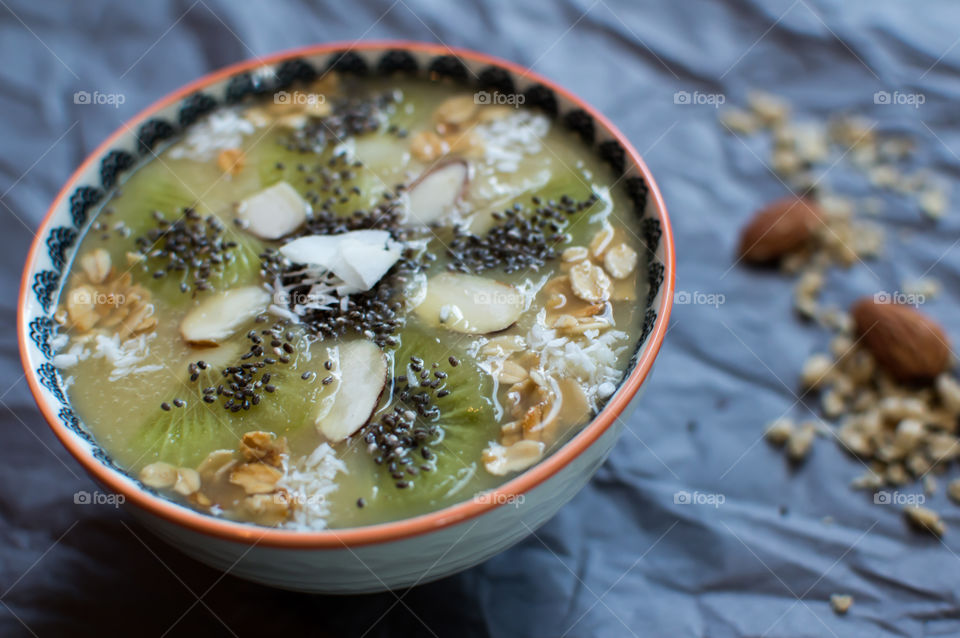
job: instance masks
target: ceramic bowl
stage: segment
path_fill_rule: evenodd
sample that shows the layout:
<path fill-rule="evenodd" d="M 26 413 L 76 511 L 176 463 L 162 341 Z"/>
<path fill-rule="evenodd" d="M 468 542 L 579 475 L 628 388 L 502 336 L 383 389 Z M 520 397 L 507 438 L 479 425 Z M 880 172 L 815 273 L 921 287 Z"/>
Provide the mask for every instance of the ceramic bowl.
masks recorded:
<path fill-rule="evenodd" d="M 60 191 L 39 228 L 24 269 L 19 302 L 18 337 L 23 366 L 33 394 L 48 424 L 65 447 L 102 488 L 122 495 L 130 512 L 155 534 L 200 561 L 245 579 L 288 589 L 332 593 L 368 592 L 416 585 L 465 569 L 515 544 L 545 522 L 587 482 L 607 456 L 622 429 L 626 412 L 636 404 L 667 330 L 674 289 L 674 249 L 667 212 L 655 181 L 635 149 L 603 116 L 579 98 L 526 68 L 479 53 L 405 41 L 313 46 L 238 64 L 207 76 L 156 102 L 114 133 L 89 156 Z M 209 517 L 165 499 L 125 472 L 96 442 L 72 409 L 52 361 L 51 339 L 57 327 L 52 317 L 73 252 L 114 179 L 114 168 L 127 168 L 154 146 L 217 105 L 242 100 L 248 93 L 279 88 L 302 72 L 304 62 L 321 71 L 332 67 L 342 73 L 418 73 L 437 81 L 462 82 L 476 90 L 524 96 L 525 106 L 543 111 L 558 125 L 574 130 L 619 175 L 633 203 L 651 259 L 647 274 L 650 286 L 642 340 L 619 389 L 593 421 L 551 456 L 487 494 L 429 514 L 380 525 L 306 533 L 265 528 Z"/>

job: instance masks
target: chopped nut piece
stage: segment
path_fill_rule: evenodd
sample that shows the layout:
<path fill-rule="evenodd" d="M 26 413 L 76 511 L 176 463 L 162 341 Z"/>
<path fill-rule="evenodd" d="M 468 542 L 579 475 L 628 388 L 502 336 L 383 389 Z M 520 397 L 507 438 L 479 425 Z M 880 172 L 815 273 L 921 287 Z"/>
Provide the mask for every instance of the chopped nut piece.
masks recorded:
<path fill-rule="evenodd" d="M 240 450 L 247 461 L 259 461 L 278 468 L 282 467 L 282 458 L 287 452 L 287 443 L 285 438 L 278 439 L 273 433 L 261 431 L 253 431 L 243 434 Z"/>
<path fill-rule="evenodd" d="M 948 496 L 956 503 L 960 504 L 960 479 L 954 479 L 948 483 L 947 492 Z"/>
<path fill-rule="evenodd" d="M 242 150 L 233 148 L 235 149 L 226 149 L 220 152 L 217 157 L 217 166 L 223 172 L 232 175 L 238 175 L 245 166 L 245 157 Z"/>
<path fill-rule="evenodd" d="M 930 475 L 926 475 L 923 480 L 923 484 L 924 494 L 929 497 L 936 493 L 937 489 L 937 482 L 935 478 Z"/>
<path fill-rule="evenodd" d="M 771 443 L 775 445 L 783 445 L 787 442 L 794 430 L 794 424 L 790 420 L 781 418 L 774 421 L 768 425 L 765 434 L 766 439 Z"/>
<path fill-rule="evenodd" d="M 564 250 L 561 257 L 564 262 L 571 263 L 578 262 L 588 258 L 589 254 L 588 249 L 582 246 L 574 246 Z"/>
<path fill-rule="evenodd" d="M 503 362 L 502 366 L 498 374 L 498 380 L 502 383 L 510 385 L 522 381 L 528 377 L 527 370 L 515 362 L 507 360 Z"/>
<path fill-rule="evenodd" d="M 199 473 L 195 470 L 188 468 L 179 468 L 177 471 L 175 484 L 173 486 L 173 490 L 185 496 L 195 493 L 200 489 L 201 483 L 201 479 Z"/>
<path fill-rule="evenodd" d="M 282 472 L 278 469 L 264 463 L 255 462 L 241 465 L 232 471 L 230 475 L 230 482 L 243 488 L 247 494 L 262 494 L 274 491 L 277 483 L 282 476 Z"/>
<path fill-rule="evenodd" d="M 542 456 L 546 446 L 543 442 L 532 440 L 521 440 L 508 447 L 497 444 L 493 444 L 484 450 L 482 456 L 485 467 L 491 474 L 501 476 L 526 469 L 538 461 Z"/>
<path fill-rule="evenodd" d="M 804 388 L 809 389 L 815 389 L 822 386 L 827 380 L 833 366 L 832 360 L 826 354 L 816 354 L 807 359 L 801 373 L 801 381 Z"/>
<path fill-rule="evenodd" d="M 792 431 L 787 439 L 786 446 L 788 457 L 795 462 L 803 461 L 809 454 L 816 432 L 816 427 L 810 423 L 804 423 L 798 428 Z"/>
<path fill-rule="evenodd" d="M 222 449 L 212 451 L 197 468 L 197 470 L 203 481 L 211 481 L 215 473 L 229 463 L 234 460 L 234 453 L 232 450 Z"/>
<path fill-rule="evenodd" d="M 272 493 L 254 494 L 246 497 L 242 503 L 243 510 L 260 525 L 274 526 L 286 520 L 292 510 L 293 502 L 286 490 L 280 490 Z"/>
<path fill-rule="evenodd" d="M 594 236 L 589 245 L 589 250 L 591 255 L 596 258 L 603 257 L 605 252 L 609 247 L 614 237 L 615 233 L 613 227 L 606 223 L 603 228 Z"/>
<path fill-rule="evenodd" d="M 853 603 L 853 597 L 849 595 L 832 594 L 830 597 L 830 604 L 836 614 L 846 614 L 852 605 Z"/>
<path fill-rule="evenodd" d="M 928 508 L 920 506 L 908 506 L 903 509 L 909 522 L 916 527 L 929 532 L 937 536 L 942 536 L 946 530 L 946 525 L 942 521 L 938 513 Z"/>
<path fill-rule="evenodd" d="M 158 489 L 165 489 L 171 487 L 177 482 L 178 478 L 177 468 L 165 462 L 155 462 L 146 466 L 140 471 L 139 478 L 141 482 L 150 487 Z"/>
<path fill-rule="evenodd" d="M 604 256 L 604 266 L 608 274 L 615 279 L 624 279 L 630 275 L 635 269 L 637 262 L 637 253 L 631 247 L 624 243 L 622 243 L 608 250 Z"/>
<path fill-rule="evenodd" d="M 446 125 L 455 129 L 468 122 L 476 115 L 479 107 L 473 95 L 462 95 L 448 98 L 438 106 L 434 114 L 435 120 L 440 124 Z"/>
<path fill-rule="evenodd" d="M 784 123 L 788 119 L 790 110 L 786 102 L 768 93 L 759 91 L 751 91 L 748 96 L 747 100 L 749 106 L 753 112 L 761 121 L 766 126 L 772 126 Z"/>
<path fill-rule="evenodd" d="M 410 143 L 411 152 L 415 158 L 423 162 L 429 162 L 434 160 L 449 152 L 449 146 L 438 134 L 432 131 L 422 131 L 413 136 Z"/>
<path fill-rule="evenodd" d="M 68 292 L 66 306 L 68 315 L 73 325 L 81 332 L 85 332 L 93 328 L 99 319 L 95 309 L 98 292 L 90 285 L 81 285 Z"/>
<path fill-rule="evenodd" d="M 736 133 L 747 135 L 751 135 L 757 131 L 761 125 L 760 120 L 753 114 L 745 110 L 734 108 L 724 109 L 720 116 L 720 120 L 727 128 Z"/>
<path fill-rule="evenodd" d="M 101 284 L 106 280 L 111 271 L 111 259 L 109 254 L 104 248 L 98 248 L 84 255 L 80 260 L 80 264 L 91 284 Z"/>
<path fill-rule="evenodd" d="M 571 286 L 575 295 L 585 301 L 592 303 L 606 301 L 609 297 L 612 284 L 609 278 L 601 268 L 586 260 L 577 264 L 571 269 L 569 274 Z"/>

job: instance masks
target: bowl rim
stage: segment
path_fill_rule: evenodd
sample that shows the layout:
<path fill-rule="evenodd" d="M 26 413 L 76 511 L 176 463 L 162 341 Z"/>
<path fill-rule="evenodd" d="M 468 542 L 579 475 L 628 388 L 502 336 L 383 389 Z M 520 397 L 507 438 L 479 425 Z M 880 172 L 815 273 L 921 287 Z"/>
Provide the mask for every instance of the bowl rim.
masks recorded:
<path fill-rule="evenodd" d="M 25 263 L 18 302 L 18 339 L 21 361 L 33 397 L 58 440 L 99 484 L 124 496 L 126 501 L 168 522 L 203 535 L 242 544 L 291 549 L 342 549 L 401 540 L 437 531 L 474 518 L 512 502 L 510 498 L 527 493 L 557 474 L 601 437 L 615 423 L 648 376 L 668 330 L 675 285 L 675 257 L 672 230 L 663 197 L 648 167 L 628 139 L 594 107 L 554 82 L 521 65 L 470 49 L 406 40 L 371 40 L 355 42 L 336 42 L 299 47 L 235 63 L 205 75 L 160 98 L 128 120 L 95 148 L 64 184 L 39 225 Z M 293 58 L 347 51 L 391 50 L 396 49 L 435 55 L 449 55 L 502 68 L 543 85 L 585 111 L 620 144 L 646 182 L 655 215 L 661 224 L 664 274 L 657 317 L 631 373 L 599 414 L 557 451 L 528 470 L 488 492 L 485 499 L 472 499 L 418 516 L 368 526 L 316 531 L 303 531 L 269 528 L 217 518 L 191 509 L 145 491 L 98 460 L 58 418 L 54 407 L 44 399 L 39 382 L 29 360 L 26 316 L 30 278 L 34 274 L 36 257 L 56 213 L 83 174 L 125 135 L 156 112 L 209 85 L 247 71 Z"/>

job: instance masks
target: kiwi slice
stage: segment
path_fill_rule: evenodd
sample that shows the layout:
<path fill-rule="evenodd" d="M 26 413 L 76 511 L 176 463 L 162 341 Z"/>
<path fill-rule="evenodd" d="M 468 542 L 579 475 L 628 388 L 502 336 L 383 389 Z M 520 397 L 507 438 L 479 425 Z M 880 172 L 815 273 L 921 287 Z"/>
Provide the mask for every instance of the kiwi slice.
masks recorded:
<path fill-rule="evenodd" d="M 158 414 L 141 427 L 131 445 L 142 454 L 141 461 L 145 464 L 156 461 L 164 461 L 179 467 L 196 467 L 210 451 L 222 448 L 233 449 L 238 445 L 239 436 L 230 420 L 230 415 L 214 406 L 204 404 L 199 401 L 191 401 L 183 407 L 170 407 L 168 411 L 157 408 Z"/>
<path fill-rule="evenodd" d="M 175 225 L 166 234 L 155 237 L 160 228 L 156 226 L 150 233 L 141 236 L 136 240 L 135 248 L 148 256 L 132 267 L 131 271 L 137 281 L 146 287 L 159 299 L 172 306 L 178 306 L 210 291 L 225 290 L 232 287 L 254 284 L 260 281 L 260 255 L 265 246 L 257 239 L 226 224 L 211 216 L 202 217 L 197 212 L 164 218 Z M 187 263 L 180 271 L 170 266 L 174 254 Z M 207 273 L 203 279 L 197 277 L 201 270 Z"/>
<path fill-rule="evenodd" d="M 358 210 L 366 210 L 382 201 L 383 194 L 389 184 L 379 177 L 377 173 L 364 166 L 354 166 L 354 160 L 334 152 L 338 142 L 332 139 L 325 147 L 314 153 L 291 149 L 285 138 L 289 133 L 270 133 L 257 147 L 255 160 L 260 179 L 261 187 L 265 188 L 281 181 L 286 181 L 316 208 L 327 202 L 329 209 L 337 214 L 347 216 Z M 384 132 L 374 132 L 361 136 L 364 148 Z M 368 150 L 363 150 L 359 159 L 370 154 Z"/>
<path fill-rule="evenodd" d="M 262 335 L 263 324 L 251 323 L 246 336 L 241 334 L 220 347 L 195 350 L 190 366 L 183 362 L 185 378 L 170 390 L 168 399 L 163 406 L 147 406 L 148 416 L 135 434 L 130 444 L 131 452 L 140 456 L 142 464 L 160 460 L 181 466 L 194 466 L 214 449 L 235 448 L 243 433 L 253 430 L 269 431 L 279 436 L 288 436 L 314 424 L 317 412 L 336 386 L 324 383 L 327 347 L 318 341 L 309 345 L 304 337 L 294 334 L 290 340 L 282 332 L 276 340 L 282 344 L 291 343 L 291 353 L 279 345 L 280 355 L 273 351 L 274 335 Z M 226 405 L 232 398 L 225 393 L 205 392 L 206 388 L 221 388 L 233 394 L 237 380 L 232 371 L 244 364 L 255 364 L 260 362 L 266 365 L 247 372 L 246 376 L 262 383 L 251 390 L 260 397 L 244 408 L 242 400 Z M 264 348 L 263 355 L 243 357 L 257 346 Z M 281 361 L 281 357 L 290 357 L 288 362 Z M 197 364 L 203 360 L 203 369 Z M 264 373 L 269 375 L 264 382 Z"/>
<path fill-rule="evenodd" d="M 498 428 L 490 399 L 492 380 L 466 354 L 462 348 L 437 338 L 430 330 L 411 319 L 401 338 L 401 345 L 392 352 L 394 376 L 393 395 L 389 402 L 357 436 L 360 440 L 342 453 L 355 458 L 348 461 L 353 468 L 369 475 L 349 478 L 349 487 L 336 497 L 356 499 L 360 494 L 378 518 L 408 515 L 425 512 L 466 497 L 465 487 L 476 484 L 473 479 L 484 471 L 480 456 L 487 443 L 497 438 Z M 416 413 L 410 433 L 420 432 L 422 439 L 399 455 L 384 454 L 383 445 L 374 450 L 371 440 L 384 441 L 385 435 L 373 436 L 389 416 Z M 425 414 L 417 408 L 419 394 L 427 394 L 430 407 Z M 353 508 L 357 523 L 365 522 L 365 511 Z M 428 383 L 438 382 L 436 388 L 426 387 Z M 428 378 L 420 378 L 425 371 Z"/>

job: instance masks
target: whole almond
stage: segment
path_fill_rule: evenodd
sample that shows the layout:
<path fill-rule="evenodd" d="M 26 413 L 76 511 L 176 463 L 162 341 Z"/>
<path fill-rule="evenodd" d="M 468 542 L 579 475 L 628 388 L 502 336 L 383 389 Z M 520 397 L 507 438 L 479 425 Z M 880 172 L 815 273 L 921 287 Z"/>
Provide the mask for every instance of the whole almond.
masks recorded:
<path fill-rule="evenodd" d="M 801 248 L 808 243 L 824 216 L 817 204 L 806 198 L 790 196 L 776 200 L 757 212 L 741 232 L 739 256 L 746 261 L 753 263 L 769 263 Z"/>
<path fill-rule="evenodd" d="M 856 302 L 851 309 L 856 332 L 882 368 L 894 378 L 903 382 L 930 381 L 950 366 L 951 354 L 948 338 L 941 327 L 935 322 L 909 306 L 878 302 L 875 298 L 867 297 Z"/>

